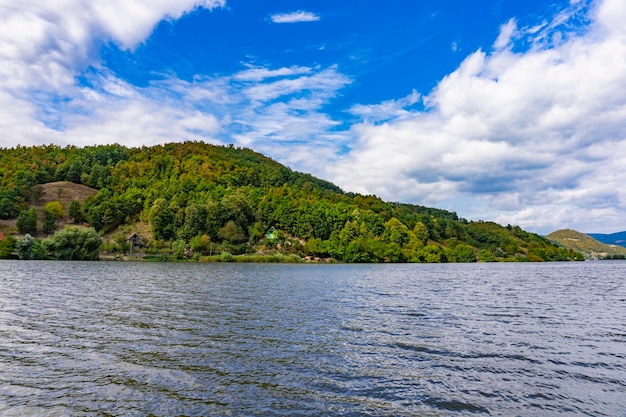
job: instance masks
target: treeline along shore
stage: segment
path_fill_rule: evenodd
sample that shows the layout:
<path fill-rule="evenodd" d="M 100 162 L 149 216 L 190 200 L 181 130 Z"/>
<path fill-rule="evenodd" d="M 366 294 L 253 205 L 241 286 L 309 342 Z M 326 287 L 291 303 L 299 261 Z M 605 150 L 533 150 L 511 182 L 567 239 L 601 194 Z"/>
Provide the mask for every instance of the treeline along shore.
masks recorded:
<path fill-rule="evenodd" d="M 24 259 L 122 259 L 285 262 L 466 262 L 583 260 L 579 253 L 515 226 L 459 218 L 454 212 L 411 204 L 386 202 L 375 196 L 347 193 L 332 183 L 290 169 L 263 155 L 246 148 L 210 145 L 202 142 L 187 142 L 136 148 L 113 145 L 79 147 L 40 146 L 0 149 L 0 256 Z"/>

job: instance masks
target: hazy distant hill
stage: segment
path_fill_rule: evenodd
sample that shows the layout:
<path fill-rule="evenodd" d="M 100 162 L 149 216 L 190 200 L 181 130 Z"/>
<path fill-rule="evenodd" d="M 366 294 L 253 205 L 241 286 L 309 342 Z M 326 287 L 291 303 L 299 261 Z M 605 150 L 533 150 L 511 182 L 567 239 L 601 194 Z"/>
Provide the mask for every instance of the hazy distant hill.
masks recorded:
<path fill-rule="evenodd" d="M 626 248 L 626 231 L 625 231 L 609 234 L 588 233 L 587 235 L 603 243 L 611 245 L 619 245 Z"/>
<path fill-rule="evenodd" d="M 565 247 L 573 249 L 583 254 L 588 259 L 601 259 L 611 257 L 619 257 L 626 256 L 626 248 L 616 245 L 608 245 L 597 240 L 583 233 L 573 230 L 566 229 L 556 231 L 546 236 L 547 239 L 557 242 Z"/>

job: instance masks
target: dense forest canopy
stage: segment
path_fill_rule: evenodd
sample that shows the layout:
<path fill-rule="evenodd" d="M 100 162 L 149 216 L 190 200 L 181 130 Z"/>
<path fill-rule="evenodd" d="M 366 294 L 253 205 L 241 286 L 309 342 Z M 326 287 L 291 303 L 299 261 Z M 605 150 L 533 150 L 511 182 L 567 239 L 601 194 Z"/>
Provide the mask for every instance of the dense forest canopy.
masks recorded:
<path fill-rule="evenodd" d="M 67 209 L 77 223 L 85 221 L 102 235 L 114 233 L 121 227 L 142 222 L 150 226 L 152 247 L 190 246 L 198 253 L 206 253 L 209 246 L 230 253 L 248 253 L 273 247 L 298 254 L 332 258 L 346 262 L 455 262 L 509 260 L 567 260 L 576 258 L 578 254 L 557 246 L 542 237 L 512 226 L 505 227 L 489 222 L 474 222 L 459 218 L 456 213 L 417 205 L 385 202 L 375 196 L 346 193 L 336 186 L 307 174 L 296 172 L 250 149 L 210 145 L 200 142 L 187 142 L 128 149 L 120 145 L 77 147 L 42 146 L 1 149 L 0 172 L 0 219 L 20 218 L 33 233 L 33 213 L 30 205 L 41 196 L 40 185 L 56 181 L 67 181 L 95 188 L 98 192 L 81 203 L 75 202 Z M 44 211 L 50 219 L 46 233 L 54 232 L 54 216 L 60 215 L 56 206 L 56 215 L 49 209 Z M 269 239 L 267 233 L 270 229 L 277 232 Z"/>

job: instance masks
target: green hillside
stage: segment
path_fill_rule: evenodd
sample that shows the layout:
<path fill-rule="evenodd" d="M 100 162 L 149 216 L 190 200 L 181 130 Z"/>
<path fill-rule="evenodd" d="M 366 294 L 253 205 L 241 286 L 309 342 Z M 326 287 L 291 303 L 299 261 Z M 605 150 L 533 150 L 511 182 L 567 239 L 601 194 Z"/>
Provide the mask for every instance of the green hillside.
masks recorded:
<path fill-rule="evenodd" d="M 51 235 L 67 222 L 87 223 L 104 237 L 104 251 L 111 253 L 122 253 L 127 249 L 125 238 L 134 231 L 140 235 L 144 253 L 159 259 L 190 257 L 197 259 L 222 253 L 227 260 L 230 254 L 276 254 L 337 260 L 344 262 L 439 262 L 572 260 L 580 256 L 573 250 L 560 247 L 546 239 L 516 227 L 461 219 L 453 212 L 416 205 L 384 202 L 378 197 L 343 192 L 339 187 L 310 175 L 296 172 L 250 149 L 214 146 L 199 142 L 188 142 L 138 148 L 128 148 L 118 145 L 79 148 L 54 146 L 20 147 L 1 150 L 0 171 L 0 217 L 5 235 L 23 236 L 27 225 L 29 233 L 39 238 Z M 72 197 L 62 194 L 81 187 L 59 189 L 59 196 L 64 198 L 51 214 L 54 200 L 41 207 L 42 185 L 63 181 L 97 190 L 97 194 Z"/>
<path fill-rule="evenodd" d="M 591 237 L 578 231 L 566 229 L 556 231 L 546 236 L 547 239 L 557 242 L 567 248 L 575 250 L 581 253 L 588 259 L 605 259 L 609 258 L 622 259 L 626 256 L 626 248 L 616 245 L 608 245 L 598 241 Z"/>

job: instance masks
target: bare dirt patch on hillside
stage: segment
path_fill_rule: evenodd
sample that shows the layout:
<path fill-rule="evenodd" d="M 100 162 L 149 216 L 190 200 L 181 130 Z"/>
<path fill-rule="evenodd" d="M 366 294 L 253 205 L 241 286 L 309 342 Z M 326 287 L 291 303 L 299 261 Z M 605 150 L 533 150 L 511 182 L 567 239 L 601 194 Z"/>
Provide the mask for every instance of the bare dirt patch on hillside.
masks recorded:
<path fill-rule="evenodd" d="M 34 201 L 27 202 L 27 208 L 34 207 L 38 209 L 40 220 L 43 210 L 45 204 L 52 201 L 59 201 L 65 211 L 66 217 L 58 222 L 58 226 L 61 227 L 65 224 L 73 222 L 68 216 L 69 207 L 72 201 L 78 201 L 82 205 L 89 196 L 97 194 L 98 190 L 87 186 L 66 181 L 58 181 L 34 186 L 40 188 L 41 192 L 39 197 Z M 0 220 L 0 227 L 4 230 L 10 233 L 16 233 L 17 229 L 16 224 L 18 219 L 9 219 L 7 220 Z"/>
<path fill-rule="evenodd" d="M 65 181 L 60 181 L 58 182 L 53 182 L 41 185 L 43 192 L 38 202 L 31 202 L 29 206 L 33 207 L 42 208 L 47 203 L 51 201 L 59 201 L 67 214 L 67 212 L 72 201 L 78 201 L 82 204 L 89 196 L 94 195 L 98 192 L 98 190 L 87 186 Z"/>

